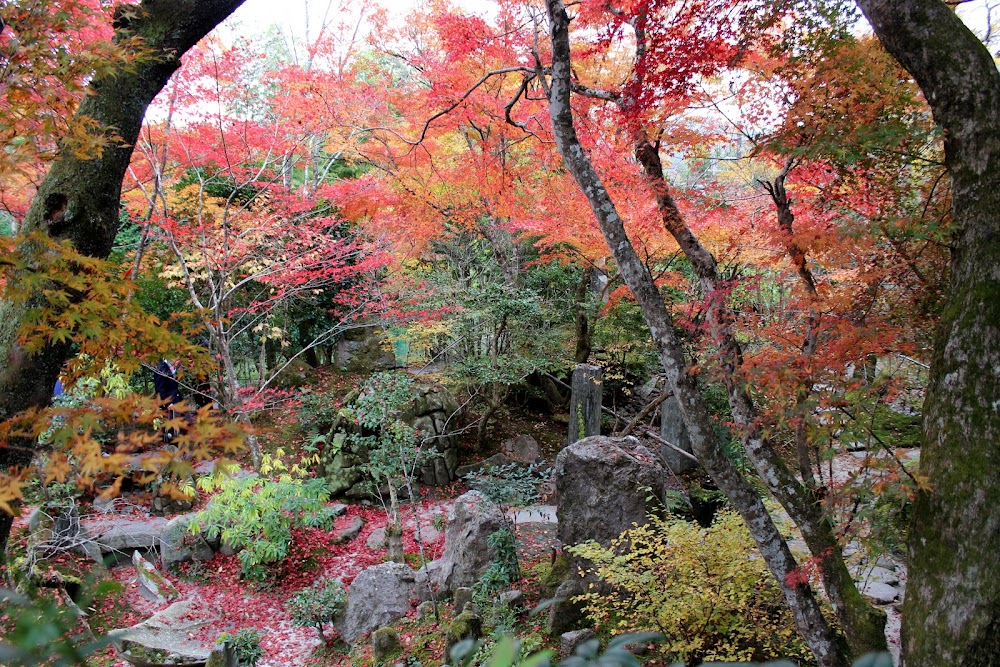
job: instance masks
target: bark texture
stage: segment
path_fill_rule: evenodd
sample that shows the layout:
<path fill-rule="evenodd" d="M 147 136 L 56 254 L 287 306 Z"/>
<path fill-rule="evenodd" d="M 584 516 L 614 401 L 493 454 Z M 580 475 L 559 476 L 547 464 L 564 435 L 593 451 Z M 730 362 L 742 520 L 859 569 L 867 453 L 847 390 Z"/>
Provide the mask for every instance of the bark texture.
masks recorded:
<path fill-rule="evenodd" d="M 180 65 L 180 57 L 245 1 L 241 0 L 145 0 L 134 8 L 134 16 L 119 19 L 115 25 L 117 37 L 139 35 L 152 54 L 125 69 L 95 78 L 77 112 L 116 133 L 119 141 L 91 159 L 80 159 L 67 151 L 52 164 L 34 199 L 21 227 L 21 232 L 42 232 L 58 239 L 68 239 L 79 252 L 94 257 L 107 258 L 118 230 L 121 186 L 148 105 Z M 28 408 L 48 404 L 55 381 L 70 349 L 68 345 L 54 345 L 29 358 L 17 344 L 17 333 L 30 302 L 0 302 L 0 422 Z M 21 441 L 0 449 L 0 471 L 29 463 L 33 453 L 33 441 Z M 12 518 L 0 511 L 0 559 L 4 551 Z M 31 248 L 24 244 L 18 247 L 25 253 Z"/>
<path fill-rule="evenodd" d="M 569 20 L 562 0 L 546 0 L 552 44 L 552 62 L 549 107 L 557 144 L 565 164 L 587 198 L 625 281 L 643 311 L 671 386 L 680 403 L 695 454 L 716 483 L 745 520 L 770 570 L 781 588 L 794 617 L 798 629 L 820 665 L 844 665 L 847 661 L 838 649 L 835 635 L 824 618 L 811 588 L 801 585 L 790 585 L 788 577 L 798 566 L 758 495 L 723 453 L 712 432 L 710 415 L 684 358 L 682 344 L 675 334 L 672 319 L 655 284 L 627 236 L 620 215 L 584 150 L 575 131 L 570 103 L 571 65 L 568 29 Z M 709 254 L 707 261 L 714 262 Z"/>
<path fill-rule="evenodd" d="M 857 0 L 884 46 L 916 79 L 944 132 L 945 160 L 952 178 L 954 224 L 950 294 L 937 336 L 925 404 L 921 469 L 930 479 L 931 491 L 920 493 L 915 502 L 910 537 L 909 583 L 903 613 L 903 663 L 909 666 L 956 665 L 979 667 L 995 664 L 1000 656 L 1000 501 L 1000 161 L 1000 76 L 988 50 L 942 0 Z"/>

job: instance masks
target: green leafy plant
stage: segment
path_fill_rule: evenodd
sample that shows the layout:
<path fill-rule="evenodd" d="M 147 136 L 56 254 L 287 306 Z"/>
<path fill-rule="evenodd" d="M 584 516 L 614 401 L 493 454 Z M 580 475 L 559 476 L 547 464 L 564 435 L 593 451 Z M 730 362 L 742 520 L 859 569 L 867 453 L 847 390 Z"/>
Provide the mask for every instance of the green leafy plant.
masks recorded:
<path fill-rule="evenodd" d="M 254 667 L 263 656 L 263 650 L 261 646 L 261 635 L 258 630 L 251 628 L 242 628 L 234 634 L 226 633 L 220 634 L 216 641 L 217 646 L 229 641 L 240 666 Z"/>
<path fill-rule="evenodd" d="M 708 529 L 679 519 L 651 517 L 649 524 L 629 530 L 607 547 L 592 542 L 570 547 L 570 552 L 593 563 L 596 574 L 610 586 L 610 593 L 591 593 L 579 596 L 591 621 L 610 632 L 659 630 L 666 638 L 660 649 L 664 659 L 698 662 L 712 660 L 764 660 L 779 657 L 808 659 L 809 655 L 783 602 L 781 591 L 769 575 L 762 560 L 746 557 L 755 550 L 753 540 L 737 513 L 722 510 Z"/>
<path fill-rule="evenodd" d="M 509 553 L 504 554 L 498 549 L 498 558 L 505 561 L 499 567 L 512 573 L 508 583 L 519 580 L 521 575 L 516 553 L 516 521 L 510 518 L 510 509 L 525 507 L 538 501 L 538 485 L 548 479 L 552 470 L 536 465 L 525 466 L 514 463 L 486 468 L 479 471 L 470 473 L 464 477 L 470 487 L 479 491 L 490 501 L 497 505 L 507 525 L 506 529 L 490 536 L 491 541 L 496 534 L 497 545 L 506 545 L 509 539 Z"/>
<path fill-rule="evenodd" d="M 225 543 L 240 549 L 239 556 L 243 577 L 263 581 L 267 575 L 266 565 L 281 561 L 288 555 L 293 529 L 298 527 L 329 528 L 337 513 L 328 503 L 330 493 L 324 479 L 303 479 L 306 473 L 300 465 L 287 469 L 278 458 L 265 457 L 260 476 L 237 479 L 224 476 L 200 478 L 199 487 L 206 491 L 218 491 L 207 508 L 198 513 L 190 531 L 203 533 L 210 539 L 220 539 Z M 280 472 L 277 481 L 264 477 L 268 472 Z"/>
<path fill-rule="evenodd" d="M 386 531 L 390 560 L 403 560 L 399 494 L 404 487 L 412 498 L 414 493 L 413 480 L 418 470 L 438 453 L 434 450 L 423 447 L 418 432 L 403 420 L 404 413 L 413 398 L 413 379 L 403 374 L 386 372 L 373 374 L 360 389 L 358 395 L 341 413 L 359 429 L 347 436 L 357 448 L 368 450 L 368 464 L 372 491 L 381 501 L 389 521 Z"/>
<path fill-rule="evenodd" d="M 12 667 L 26 667 L 43 664 L 58 667 L 88 664 L 86 658 L 112 643 L 107 637 L 81 641 L 74 631 L 78 628 L 78 609 L 59 600 L 53 595 L 43 595 L 33 599 L 0 588 L 0 664 Z M 83 587 L 84 592 L 90 590 L 96 595 L 106 594 L 110 586 L 106 581 L 94 587 Z M 86 606 L 90 601 L 86 599 L 81 601 Z"/>
<path fill-rule="evenodd" d="M 292 617 L 293 624 L 300 627 L 312 627 L 316 629 L 324 644 L 328 640 L 323 631 L 323 626 L 327 623 L 332 622 L 343 610 L 347 599 L 347 595 L 343 585 L 339 580 L 331 580 L 323 582 L 319 581 L 304 589 L 288 600 L 286 607 Z"/>

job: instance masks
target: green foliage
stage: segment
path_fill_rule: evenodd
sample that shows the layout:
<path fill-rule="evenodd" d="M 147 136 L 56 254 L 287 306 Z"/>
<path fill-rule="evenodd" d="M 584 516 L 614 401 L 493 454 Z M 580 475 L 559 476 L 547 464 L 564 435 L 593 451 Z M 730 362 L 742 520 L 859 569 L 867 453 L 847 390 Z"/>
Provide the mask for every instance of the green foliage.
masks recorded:
<path fill-rule="evenodd" d="M 538 499 L 538 484 L 547 478 L 548 471 L 536 465 L 524 466 L 512 463 L 487 468 L 466 475 L 465 479 L 469 486 L 481 492 L 486 499 L 496 504 L 508 526 L 490 535 L 487 540 L 495 550 L 495 560 L 477 585 L 478 595 L 486 596 L 479 601 L 491 604 L 480 604 L 480 608 L 492 607 L 491 597 L 511 583 L 521 578 L 516 545 L 516 526 L 507 519 L 508 509 L 530 505 Z"/>
<path fill-rule="evenodd" d="M 246 667 L 254 667 L 263 656 L 263 650 L 261 646 L 261 633 L 254 628 L 242 628 L 234 634 L 223 633 L 216 639 L 216 644 L 220 645 L 224 642 L 228 641 L 234 652 L 239 664 Z"/>
<path fill-rule="evenodd" d="M 199 486 L 206 491 L 218 491 L 207 508 L 199 512 L 191 527 L 192 532 L 202 532 L 212 539 L 221 538 L 223 542 L 241 549 L 239 556 L 243 576 L 261 581 L 267 577 L 266 565 L 281 561 L 287 556 L 292 538 L 291 530 L 300 527 L 315 527 L 328 528 L 335 517 L 335 510 L 328 505 L 329 493 L 325 480 L 317 478 L 303 480 L 304 471 L 298 465 L 275 480 L 259 477 L 248 477 L 240 479 L 224 477 L 200 479 Z M 278 461 L 265 457 L 262 475 L 280 465 Z"/>
<path fill-rule="evenodd" d="M 347 599 L 347 595 L 343 585 L 339 580 L 329 580 L 324 582 L 318 581 L 298 593 L 288 600 L 285 607 L 291 615 L 293 624 L 300 627 L 316 627 L 319 636 L 325 640 L 323 632 L 323 625 L 334 620 L 343 610 Z"/>
<path fill-rule="evenodd" d="M 482 609 L 489 609 L 492 605 L 492 598 L 512 583 L 520 579 L 521 575 L 517 557 L 516 546 L 513 530 L 504 528 L 493 533 L 487 537 L 487 542 L 493 549 L 495 554 L 494 561 L 476 584 L 476 591 L 477 605 Z"/>
<path fill-rule="evenodd" d="M 42 664 L 58 667 L 87 664 L 87 657 L 110 644 L 110 639 L 84 640 L 77 636 L 78 620 L 73 609 L 57 600 L 52 596 L 44 595 L 33 600 L 0 588 L 0 663 L 9 667 L 32 666 Z M 107 593 L 108 585 L 106 581 L 92 589 L 84 586 L 83 590 L 92 590 L 97 596 Z"/>
<path fill-rule="evenodd" d="M 589 618 L 601 628 L 612 632 L 656 630 L 667 637 L 660 650 L 664 659 L 699 662 L 706 660 L 763 660 L 779 657 L 809 657 L 786 608 L 781 593 L 761 558 L 748 558 L 746 554 L 754 552 L 754 542 L 738 514 L 724 510 L 709 529 L 680 520 L 651 517 L 650 524 L 629 530 L 607 548 L 592 542 L 569 548 L 572 554 L 591 561 L 599 577 L 611 586 L 611 594 L 590 593 L 581 597 Z"/>
<path fill-rule="evenodd" d="M 347 435 L 357 448 L 365 448 L 368 452 L 369 468 L 376 491 L 381 482 L 385 481 L 392 485 L 399 485 L 399 480 L 408 478 L 431 458 L 437 455 L 435 450 L 422 447 L 417 431 L 402 419 L 404 411 L 413 397 L 413 379 L 406 374 L 384 372 L 374 374 L 365 382 L 357 397 L 348 408 L 341 412 L 360 429 Z"/>
<path fill-rule="evenodd" d="M 545 480 L 548 473 L 537 465 L 524 466 L 515 463 L 491 467 L 467 474 L 464 478 L 471 488 L 478 490 L 489 500 L 498 505 L 503 513 L 514 507 L 523 507 L 533 504 L 538 498 L 538 484 Z"/>
<path fill-rule="evenodd" d="M 592 361 L 603 368 L 602 380 L 605 394 L 611 396 L 630 395 L 637 383 L 641 383 L 659 368 L 659 361 L 641 310 L 636 304 L 630 301 L 620 301 L 594 321 L 592 339 L 594 350 Z"/>

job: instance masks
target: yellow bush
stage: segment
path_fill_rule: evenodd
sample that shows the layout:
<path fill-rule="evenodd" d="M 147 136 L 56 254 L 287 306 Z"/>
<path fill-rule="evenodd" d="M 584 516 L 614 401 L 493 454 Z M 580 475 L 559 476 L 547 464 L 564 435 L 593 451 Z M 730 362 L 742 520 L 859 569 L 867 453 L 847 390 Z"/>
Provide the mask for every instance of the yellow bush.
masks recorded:
<path fill-rule="evenodd" d="M 738 514 L 721 511 L 709 529 L 678 519 L 652 519 L 650 524 L 627 531 L 607 549 L 593 542 L 572 547 L 569 551 L 592 562 L 598 577 L 609 585 L 612 592 L 591 593 L 580 597 L 592 622 L 609 634 L 642 631 L 658 631 L 666 637 L 658 649 L 665 659 L 697 664 L 701 661 L 761 661 L 780 657 L 809 659 L 809 654 L 799 638 L 780 591 L 755 549 L 755 544 Z"/>

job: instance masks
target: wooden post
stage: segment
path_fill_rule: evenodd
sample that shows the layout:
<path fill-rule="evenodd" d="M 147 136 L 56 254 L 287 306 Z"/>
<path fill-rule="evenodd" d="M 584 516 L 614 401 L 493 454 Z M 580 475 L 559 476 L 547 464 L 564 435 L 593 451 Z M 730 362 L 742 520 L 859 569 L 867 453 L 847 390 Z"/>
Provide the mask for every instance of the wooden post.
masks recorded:
<path fill-rule="evenodd" d="M 602 396 L 602 369 L 598 366 L 587 364 L 578 364 L 574 370 L 572 378 L 570 408 L 568 444 L 572 444 L 581 439 L 590 436 L 600 434 L 600 427 Z"/>

